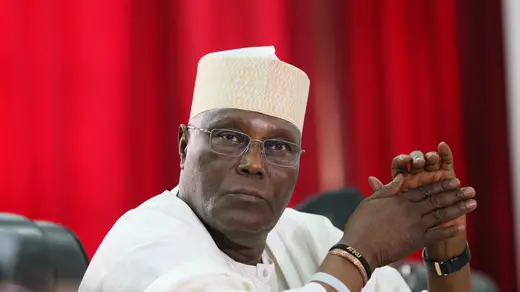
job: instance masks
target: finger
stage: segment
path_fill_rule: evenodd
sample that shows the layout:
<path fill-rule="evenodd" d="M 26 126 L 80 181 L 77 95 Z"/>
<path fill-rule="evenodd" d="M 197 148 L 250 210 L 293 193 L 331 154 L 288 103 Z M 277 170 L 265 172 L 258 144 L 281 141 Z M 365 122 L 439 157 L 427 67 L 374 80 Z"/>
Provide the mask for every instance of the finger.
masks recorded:
<path fill-rule="evenodd" d="M 398 174 L 394 179 L 393 181 L 386 185 L 385 185 L 373 194 L 372 197 L 377 198 L 387 197 L 392 196 L 399 193 L 404 182 L 404 179 L 403 174 Z"/>
<path fill-rule="evenodd" d="M 372 176 L 368 178 L 369 184 L 373 192 L 377 191 L 378 190 L 384 186 L 382 182 L 377 178 L 373 176 Z"/>
<path fill-rule="evenodd" d="M 402 173 L 404 174 L 408 173 L 408 166 L 412 161 L 412 159 L 410 155 L 409 155 L 402 154 L 395 157 L 392 162 L 392 166 L 391 173 L 393 178 L 395 178 L 398 173 Z"/>
<path fill-rule="evenodd" d="M 458 226 L 452 226 L 439 229 L 433 229 L 426 231 L 424 241 L 425 241 L 425 245 L 436 243 L 440 241 L 446 240 L 461 235 L 465 233 L 465 227 L 464 225 L 460 225 Z"/>
<path fill-rule="evenodd" d="M 422 152 L 418 150 L 414 151 L 410 154 L 410 155 L 412 159 L 411 170 L 410 172 L 414 174 L 417 173 L 421 172 L 425 169 L 424 168 L 426 162 L 424 156 Z"/>
<path fill-rule="evenodd" d="M 423 214 L 426 214 L 438 209 L 444 208 L 458 203 L 464 201 L 474 198 L 476 194 L 475 190 L 471 187 L 467 187 L 465 188 L 457 189 L 453 191 L 441 193 L 441 194 L 431 196 L 427 199 L 420 202 L 420 208 Z"/>
<path fill-rule="evenodd" d="M 441 162 L 440 160 L 441 168 L 441 169 L 450 171 L 454 170 L 454 164 L 452 152 L 448 144 L 444 142 L 441 142 L 438 146 L 438 152 L 440 156 Z"/>
<path fill-rule="evenodd" d="M 453 191 L 460 187 L 460 181 L 456 178 L 448 179 L 444 180 L 431 184 L 421 186 L 404 193 L 404 196 L 408 198 L 411 202 L 417 202 L 429 199 L 430 196 L 437 195 L 441 193 L 449 191 Z"/>
<path fill-rule="evenodd" d="M 427 228 L 431 228 L 436 226 L 450 221 L 466 214 L 475 210 L 477 206 L 477 202 L 473 199 L 468 199 L 470 200 L 463 201 L 457 204 L 447 207 L 436 210 L 430 213 L 423 216 L 422 219 L 423 225 L 424 223 Z"/>
<path fill-rule="evenodd" d="M 436 152 L 428 152 L 425 156 L 426 163 L 425 168 L 425 170 L 431 172 L 436 171 L 440 169 L 440 157 L 438 153 Z"/>

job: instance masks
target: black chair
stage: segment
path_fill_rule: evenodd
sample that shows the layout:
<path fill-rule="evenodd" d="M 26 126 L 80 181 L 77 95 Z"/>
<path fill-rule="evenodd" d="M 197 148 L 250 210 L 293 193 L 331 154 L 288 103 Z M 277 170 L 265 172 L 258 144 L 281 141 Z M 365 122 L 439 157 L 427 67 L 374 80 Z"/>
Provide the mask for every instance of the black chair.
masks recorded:
<path fill-rule="evenodd" d="M 0 282 L 8 283 L 32 291 L 56 291 L 64 288 L 68 291 L 77 291 L 79 284 L 88 265 L 88 259 L 81 243 L 75 235 L 68 229 L 57 224 L 45 221 L 33 221 L 18 215 L 6 213 L 0 213 Z"/>
<path fill-rule="evenodd" d="M 20 286 L 32 291 L 52 291 L 54 280 L 52 265 L 49 256 L 45 239 L 40 229 L 30 220 L 22 216 L 6 213 L 0 213 L 0 268 L 2 272 L 3 281 L 11 283 L 15 285 Z"/>
<path fill-rule="evenodd" d="M 88 258 L 81 243 L 75 234 L 65 227 L 48 221 L 35 221 L 35 223 L 40 229 L 44 235 L 48 249 L 49 256 L 54 270 L 55 284 L 61 286 L 66 285 L 70 288 L 71 285 L 77 289 L 82 278 L 88 266 Z"/>
<path fill-rule="evenodd" d="M 295 209 L 304 212 L 314 214 L 322 215 L 326 217 L 331 221 L 333 225 L 341 230 L 343 230 L 345 224 L 357 207 L 365 198 L 361 193 L 354 188 L 342 188 L 340 189 L 334 190 L 311 196 L 301 204 L 297 205 Z"/>

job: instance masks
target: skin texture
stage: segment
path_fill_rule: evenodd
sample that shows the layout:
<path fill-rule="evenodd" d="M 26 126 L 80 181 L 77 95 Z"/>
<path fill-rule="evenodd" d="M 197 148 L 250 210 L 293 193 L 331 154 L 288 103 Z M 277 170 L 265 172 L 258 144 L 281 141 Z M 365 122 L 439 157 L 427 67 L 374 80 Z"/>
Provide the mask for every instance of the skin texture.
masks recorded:
<path fill-rule="evenodd" d="M 287 205 L 295 186 L 298 175 L 299 165 L 292 167 L 282 167 L 271 164 L 263 158 L 260 143 L 253 143 L 250 150 L 239 157 L 231 157 L 215 153 L 210 149 L 209 134 L 181 126 L 179 132 L 179 152 L 181 159 L 180 196 L 192 209 L 207 227 L 220 249 L 239 262 L 254 264 L 260 261 L 268 232 L 274 227 Z M 284 120 L 254 112 L 232 109 L 218 109 L 201 113 L 190 121 L 190 125 L 209 130 L 216 128 L 240 131 L 257 140 L 279 139 L 301 145 L 301 133 L 294 125 Z M 237 188 L 258 192 L 259 198 L 243 194 L 233 194 Z"/>

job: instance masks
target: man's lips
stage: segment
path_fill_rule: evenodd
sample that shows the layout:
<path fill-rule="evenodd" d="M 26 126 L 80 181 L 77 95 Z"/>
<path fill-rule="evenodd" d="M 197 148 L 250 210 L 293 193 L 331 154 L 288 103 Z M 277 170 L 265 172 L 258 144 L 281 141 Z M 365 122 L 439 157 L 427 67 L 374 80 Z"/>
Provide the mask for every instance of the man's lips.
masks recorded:
<path fill-rule="evenodd" d="M 258 200 L 259 199 L 266 201 L 266 195 L 257 190 L 249 188 L 237 188 L 227 192 L 230 194 L 237 195 L 241 195 L 245 197 L 250 197 L 250 199 Z"/>

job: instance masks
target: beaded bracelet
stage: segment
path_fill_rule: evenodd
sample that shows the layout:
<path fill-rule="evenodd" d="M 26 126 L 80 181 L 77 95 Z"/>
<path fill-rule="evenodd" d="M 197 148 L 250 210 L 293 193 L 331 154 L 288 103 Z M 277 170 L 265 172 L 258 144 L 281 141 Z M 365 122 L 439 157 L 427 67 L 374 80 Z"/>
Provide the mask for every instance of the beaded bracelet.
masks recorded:
<path fill-rule="evenodd" d="M 356 267 L 360 273 L 363 279 L 363 283 L 365 286 L 368 281 L 368 277 L 366 272 L 362 264 L 356 257 L 345 251 L 341 249 L 333 249 L 328 253 L 335 255 L 340 256 L 344 258 L 356 266 Z"/>
<path fill-rule="evenodd" d="M 344 244 L 335 244 L 329 251 L 329 252 L 335 250 L 340 250 L 344 252 L 343 254 L 347 253 L 348 254 L 352 256 L 353 256 L 357 263 L 361 264 L 360 266 L 353 262 L 360 271 L 361 275 L 366 275 L 367 282 L 370 277 L 371 277 L 372 271 L 368 263 L 361 253 L 356 250 L 352 247 Z M 344 256 L 346 258 L 350 260 L 350 257 L 348 258 Z M 342 256 L 344 255 L 338 254 L 336 254 Z"/>

